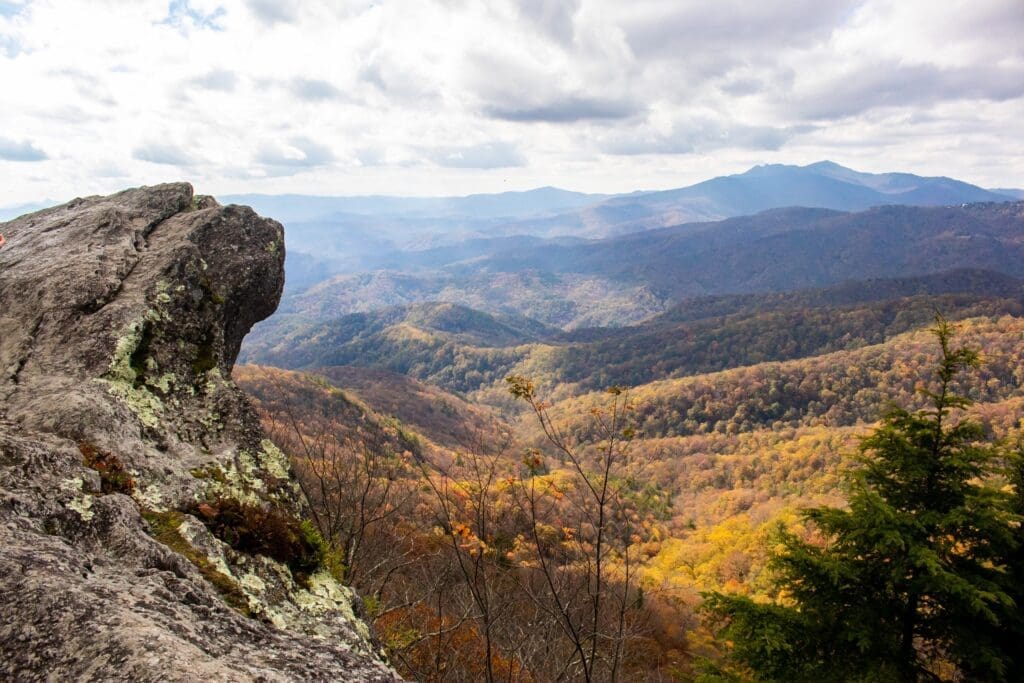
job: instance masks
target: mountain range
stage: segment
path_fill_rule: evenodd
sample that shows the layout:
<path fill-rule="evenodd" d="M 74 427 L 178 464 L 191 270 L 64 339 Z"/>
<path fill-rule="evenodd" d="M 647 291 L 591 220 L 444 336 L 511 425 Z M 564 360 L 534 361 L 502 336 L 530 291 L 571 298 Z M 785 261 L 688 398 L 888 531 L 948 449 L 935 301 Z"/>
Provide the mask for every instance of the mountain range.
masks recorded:
<path fill-rule="evenodd" d="M 321 280 L 302 288 L 287 289 L 280 311 L 263 326 L 273 326 L 287 319 L 318 321 L 400 305 L 432 301 L 453 303 L 502 316 L 531 318 L 540 324 L 565 329 L 632 324 L 659 314 L 685 299 L 715 295 L 781 291 L 834 285 L 842 281 L 920 275 L 958 268 L 986 269 L 1017 277 L 1024 276 L 1024 247 L 1021 243 L 1024 203 L 1005 202 L 936 207 L 885 206 L 849 213 L 826 209 L 791 208 L 769 210 L 756 215 L 649 230 L 599 240 L 507 238 L 413 252 L 383 268 L 332 275 L 320 271 Z"/>
<path fill-rule="evenodd" d="M 278 315 L 320 319 L 427 301 L 445 301 L 501 315 L 533 317 L 539 323 L 567 329 L 628 324 L 659 314 L 681 297 L 823 286 L 849 278 L 918 274 L 962 266 L 992 268 L 1015 275 L 1016 247 L 976 226 L 959 235 L 952 208 L 965 204 L 1013 202 L 1014 190 L 992 191 L 949 178 L 896 173 L 864 174 L 827 161 L 803 166 L 767 165 L 677 189 L 614 195 L 584 194 L 549 187 L 523 192 L 432 198 L 375 196 L 357 197 L 246 195 L 224 197 L 280 218 L 287 227 L 286 293 Z M 952 254 L 968 233 L 975 242 L 971 262 L 960 263 Z M 886 251 L 886 242 L 913 240 L 901 263 Z M 766 261 L 803 263 L 797 270 L 760 267 Z M 902 212 L 896 206 L 934 207 L 933 213 Z M 830 262 L 817 262 L 820 254 L 834 254 Z M 887 234 L 897 227 L 915 234 Z"/>
<path fill-rule="evenodd" d="M 560 567 L 573 568 L 593 522 L 571 517 L 587 487 L 573 473 L 622 443 L 623 556 L 633 558 L 643 599 L 634 601 L 645 642 L 623 679 L 650 681 L 651 657 L 675 672 L 712 640 L 697 609 L 701 592 L 721 589 L 765 599 L 772 597 L 767 550 L 780 526 L 801 534 L 801 507 L 845 501 L 839 478 L 861 438 L 891 405 L 922 408 L 940 349 L 929 329 L 940 312 L 956 329 L 956 341 L 982 351 L 982 367 L 954 379 L 982 433 L 1012 444 L 1024 412 L 1024 201 L 948 201 L 972 189 L 936 180 L 927 191 L 903 176 L 868 176 L 821 164 L 796 170 L 825 179 L 792 191 L 806 198 L 818 187 L 846 186 L 846 207 L 783 206 L 712 220 L 673 222 L 688 196 L 582 198 L 549 191 L 517 225 L 555 225 L 561 215 L 649 213 L 632 223 L 606 223 L 598 232 L 518 233 L 499 215 L 515 203 L 481 199 L 479 211 L 426 201 L 380 223 L 379 238 L 406 219 L 426 225 L 447 211 L 454 228 L 412 243 L 333 258 L 327 250 L 289 248 L 290 287 L 284 288 L 280 226 L 239 206 L 222 207 L 181 184 L 76 202 L 0 226 L 10 242 L 0 253 L 12 334 L 0 337 L 10 370 L 0 444 L 14 455 L 6 475 L 34 523 L 30 530 L 20 507 L 7 536 L 39 588 L 21 592 L 9 623 L 48 620 L 55 594 L 76 604 L 95 604 L 95 591 L 132 598 L 103 601 L 104 614 L 122 615 L 137 600 L 159 607 L 159 627 L 194 641 L 181 624 L 206 624 L 221 651 L 251 653 L 230 663 L 256 667 L 262 651 L 293 675 L 309 664 L 366 680 L 392 680 L 355 616 L 331 620 L 330 650 L 298 635 L 323 632 L 326 613 L 356 614 L 340 580 L 359 589 L 373 632 L 409 679 L 453 652 L 466 672 L 480 660 L 480 631 L 459 630 L 457 647 L 408 634 L 437 632 L 438 624 L 462 624 L 472 592 L 459 592 L 459 563 L 485 558 L 489 578 L 502 579 L 503 618 L 516 632 L 536 630 L 536 603 L 518 593 L 529 568 L 556 558 L 546 548 L 570 548 Z M 241 540 L 275 527 L 320 553 L 243 545 Z M 59 664 L 80 665 L 65 625 L 49 633 Z M 537 483 L 548 488 L 544 525 L 522 522 Z M 869 195 L 866 190 L 921 202 L 942 195 L 939 205 L 857 205 Z M 102 626 L 99 662 L 128 640 L 123 631 Z M 302 620 L 276 629 L 249 617 L 277 610 Z M 501 533 L 475 532 L 474 510 L 490 509 Z M 537 641 L 530 661 L 544 661 L 557 624 Z M 476 219 L 508 233 L 463 237 Z M 183 646 L 170 644 L 159 664 L 177 667 Z M 251 408 L 227 378 L 240 349 L 233 375 L 252 400 Z M 230 507 L 224 495 L 234 491 L 256 507 Z M 281 310 L 245 334 L 252 322 L 270 313 L 285 288 Z M 732 184 L 765 187 L 754 170 Z M 539 538 L 537 555 L 524 555 L 529 533 Z M 63 561 L 40 566 L 39 547 Z M 778 185 L 765 202 L 793 199 Z M 261 515 L 266 508 L 282 516 L 271 525 Z M 775 179 L 793 167 L 761 169 Z M 360 214 L 370 233 L 379 216 Z"/>
<path fill-rule="evenodd" d="M 1020 197 L 1015 190 L 991 191 L 952 178 L 919 176 L 906 173 L 864 174 L 828 161 L 802 166 L 776 164 L 759 166 L 739 174 L 719 177 L 678 189 L 612 195 L 586 194 L 548 187 L 522 192 L 429 198 L 378 196 L 336 197 L 295 195 L 228 195 L 221 200 L 249 205 L 264 214 L 275 216 L 289 228 L 289 248 L 339 261 L 338 267 L 359 266 L 352 253 L 381 255 L 383 251 L 420 249 L 432 245 L 460 243 L 468 239 L 515 236 L 598 238 L 689 222 L 715 220 L 754 213 L 773 208 L 796 206 L 852 211 L 890 204 L 929 206 L 1009 200 Z"/>

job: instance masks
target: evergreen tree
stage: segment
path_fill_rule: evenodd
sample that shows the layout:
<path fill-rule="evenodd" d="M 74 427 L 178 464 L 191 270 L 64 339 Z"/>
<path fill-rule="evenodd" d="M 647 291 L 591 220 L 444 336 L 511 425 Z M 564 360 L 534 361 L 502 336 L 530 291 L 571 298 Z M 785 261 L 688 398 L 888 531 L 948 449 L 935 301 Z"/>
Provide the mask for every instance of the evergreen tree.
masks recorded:
<path fill-rule="evenodd" d="M 1004 679 L 1008 681 L 1024 681 L 1024 608 L 1024 578 L 1024 526 L 1017 524 L 1014 529 L 1015 539 L 1004 548 L 1002 563 L 1006 570 L 1002 578 L 1005 592 L 1012 598 L 1013 603 L 1001 605 L 998 623 L 987 624 L 987 629 L 976 633 L 974 638 L 986 638 L 1004 653 L 1007 666 Z M 1007 455 L 1006 464 L 1007 481 L 1011 492 L 1011 509 L 1019 520 L 1024 520 L 1024 432 L 1020 432 L 1016 443 Z M 982 679 L 982 672 L 976 672 L 968 661 L 963 668 L 969 680 Z"/>
<path fill-rule="evenodd" d="M 730 658 L 761 680 L 919 681 L 944 680 L 969 674 L 971 680 L 1011 680 L 1013 640 L 1003 637 L 1009 621 L 1019 622 L 1006 564 L 1016 550 L 1020 517 L 1015 512 L 1011 495 L 999 479 L 1005 460 L 999 446 L 986 439 L 981 425 L 961 416 L 970 400 L 953 392 L 957 374 L 979 366 L 977 350 L 952 346 L 953 327 L 939 316 L 934 331 L 942 350 L 934 389 L 923 390 L 930 407 L 914 413 L 898 407 L 891 409 L 873 433 L 862 441 L 859 463 L 850 476 L 847 509 L 823 507 L 804 510 L 804 516 L 820 534 L 821 542 L 808 542 L 783 531 L 780 550 L 773 559 L 781 598 L 777 604 L 760 604 L 743 597 L 714 593 L 707 596 L 705 609 L 721 624 L 721 635 L 733 644 Z"/>

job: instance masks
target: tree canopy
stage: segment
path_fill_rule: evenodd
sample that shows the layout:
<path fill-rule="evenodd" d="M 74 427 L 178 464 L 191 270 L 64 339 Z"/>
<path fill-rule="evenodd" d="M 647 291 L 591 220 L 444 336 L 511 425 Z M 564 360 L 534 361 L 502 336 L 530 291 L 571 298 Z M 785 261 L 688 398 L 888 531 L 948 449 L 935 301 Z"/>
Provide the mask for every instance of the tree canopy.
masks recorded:
<path fill-rule="evenodd" d="M 941 350 L 933 386 L 921 390 L 929 406 L 916 412 L 893 406 L 860 447 L 859 462 L 848 477 L 848 507 L 812 507 L 802 513 L 816 533 L 807 538 L 780 530 L 778 549 L 771 562 L 777 578 L 777 599 L 769 604 L 719 592 L 708 594 L 705 609 L 718 620 L 723 638 L 732 643 L 730 663 L 717 674 L 746 672 L 764 680 L 950 680 L 959 675 L 975 680 L 1009 680 L 1018 654 L 1005 629 L 1019 627 L 1010 559 L 1019 551 L 1020 505 L 1006 467 L 1015 455 L 987 437 L 981 425 L 962 416 L 970 401 L 955 392 L 959 375 L 980 366 L 977 350 L 953 345 L 954 327 L 939 316 L 933 329 Z"/>

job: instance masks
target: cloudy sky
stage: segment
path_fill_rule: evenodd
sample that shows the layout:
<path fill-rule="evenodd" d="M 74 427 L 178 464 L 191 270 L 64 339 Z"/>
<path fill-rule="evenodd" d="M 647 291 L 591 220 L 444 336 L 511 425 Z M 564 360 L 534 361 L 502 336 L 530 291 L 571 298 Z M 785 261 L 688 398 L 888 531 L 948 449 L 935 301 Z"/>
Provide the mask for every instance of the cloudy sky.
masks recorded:
<path fill-rule="evenodd" d="M 202 192 L 292 192 L 330 194 L 461 194 L 552 185 L 592 192 L 675 187 L 761 163 L 806 163 L 827 158 L 866 171 L 898 170 L 953 176 L 986 186 L 1024 187 L 1024 0 L 715 0 L 322 0 L 0 0 L 0 206 L 104 192 L 139 184 L 187 178 Z"/>

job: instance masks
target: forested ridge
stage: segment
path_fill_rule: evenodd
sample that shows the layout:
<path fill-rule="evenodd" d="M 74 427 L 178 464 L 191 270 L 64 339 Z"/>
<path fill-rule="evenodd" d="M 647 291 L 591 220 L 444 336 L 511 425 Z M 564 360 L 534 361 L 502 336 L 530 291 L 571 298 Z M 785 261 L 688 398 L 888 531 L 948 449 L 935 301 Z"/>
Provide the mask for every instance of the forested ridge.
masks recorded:
<path fill-rule="evenodd" d="M 713 341 L 693 347 L 747 359 L 761 347 L 784 359 L 629 386 L 622 392 L 623 466 L 620 508 L 629 531 L 623 545 L 606 559 L 613 565 L 630 557 L 630 583 L 646 594 L 643 608 L 629 611 L 630 628 L 616 636 L 636 657 L 654 657 L 645 664 L 627 657 L 619 663 L 641 676 L 708 677 L 702 662 L 717 662 L 728 653 L 700 609 L 702 592 L 714 590 L 766 599 L 775 595 L 770 560 L 779 523 L 801 537 L 815 538 L 799 511 L 806 505 L 843 505 L 843 484 L 859 442 L 891 405 L 920 409 L 937 354 L 930 326 L 937 301 L 954 311 L 959 341 L 983 350 L 981 367 L 956 382 L 956 389 L 976 402 L 969 412 L 992 438 L 1012 437 L 1024 412 L 1024 328 L 1017 299 L 953 294 L 913 297 L 840 307 L 788 308 L 679 322 L 651 322 L 678 332 L 681 324 L 713 338 L 746 338 L 760 345 L 715 348 Z M 383 616 L 374 622 L 389 648 L 418 676 L 427 676 L 441 649 L 448 666 L 482 674 L 478 664 L 453 656 L 450 646 L 457 633 L 462 653 L 483 647 L 480 604 L 454 574 L 450 584 L 429 586 L 447 597 L 440 618 L 398 605 L 427 599 L 415 572 L 448 572 L 476 542 L 457 544 L 450 553 L 435 545 L 434 529 L 450 524 L 467 539 L 487 538 L 518 558 L 512 565 L 493 556 L 492 590 L 518 561 L 529 565 L 529 522 L 514 491 L 536 476 L 550 477 L 556 501 L 571 491 L 572 465 L 546 435 L 545 424 L 585 463 L 600 462 L 611 395 L 600 390 L 539 404 L 547 421 L 538 422 L 533 411 L 507 411 L 516 402 L 503 388 L 503 373 L 557 364 L 558 342 L 554 340 L 530 360 L 539 347 L 513 347 L 515 356 L 489 371 L 490 388 L 471 387 L 477 400 L 491 396 L 500 413 L 483 411 L 461 397 L 388 371 L 328 366 L 296 373 L 244 365 L 235 373 L 241 385 L 254 396 L 270 430 L 299 460 L 310 459 L 295 426 L 308 443 L 321 443 L 326 433 L 339 453 L 385 453 L 387 465 L 370 482 L 392 481 L 389 502 L 388 523 L 362 532 L 369 549 L 393 558 L 379 567 L 396 593 L 378 591 L 371 604 Z M 545 680 L 538 653 L 504 630 L 491 646 L 508 649 L 492 663 L 507 675 Z M 444 486 L 466 487 L 470 517 L 456 523 L 442 520 L 455 511 Z M 593 546 L 578 546 L 574 530 L 559 562 L 565 572 Z M 568 387 L 539 372 L 529 388 L 539 396 Z M 411 635 L 453 628 L 438 650 Z M 571 529 L 558 502 L 552 502 L 545 525 Z M 505 608 L 502 630 L 526 615 L 509 604 Z M 493 515 L 491 531 L 473 526 L 480 514 Z M 352 579 L 365 592 L 380 575 Z M 806 343 L 804 354 L 779 342 L 788 339 Z M 501 533 L 496 519 L 504 514 L 511 527 Z M 613 331 L 594 347 L 623 338 Z M 440 488 L 422 487 L 423 476 Z"/>
<path fill-rule="evenodd" d="M 681 436 L 712 432 L 733 434 L 763 427 L 844 426 L 873 421 L 888 402 L 916 407 L 920 400 L 915 391 L 930 361 L 928 332 L 918 330 L 897 336 L 884 343 L 797 360 L 764 363 L 707 374 L 654 382 L 630 389 L 636 407 L 638 432 L 647 437 Z M 996 318 L 970 318 L 962 323 L 963 336 L 985 350 L 985 363 L 965 390 L 973 399 L 987 404 L 1024 394 L 1024 323 L 1020 317 L 1003 316 Z M 563 415 L 584 415 L 602 401 L 602 392 L 593 392 L 555 404 Z"/>
<path fill-rule="evenodd" d="M 763 362 L 808 357 L 875 344 L 926 324 L 937 310 L 952 319 L 980 316 L 1019 315 L 1024 307 L 1024 285 L 1016 279 L 983 271 L 958 271 L 923 278 L 871 281 L 851 295 L 852 285 L 796 292 L 789 295 L 746 295 L 697 300 L 636 326 L 565 333 L 448 304 L 425 304 L 350 315 L 332 322 L 311 323 L 284 316 L 273 328 L 254 333 L 243 352 L 242 360 L 293 368 L 307 368 L 352 365 L 377 368 L 409 376 L 464 394 L 492 389 L 509 373 L 527 374 L 563 395 L 612 385 L 635 386 L 662 379 L 700 374 Z M 962 277 L 962 293 L 950 293 L 954 282 Z"/>
<path fill-rule="evenodd" d="M 1019 526 L 1008 497 L 1019 490 L 1010 470 L 1024 415 L 1024 285 L 1017 270 L 989 269 L 1017 245 L 1015 208 L 877 209 L 883 227 L 910 215 L 924 256 L 978 239 L 1002 242 L 982 257 L 950 250 L 934 262 L 958 267 L 919 274 L 855 279 L 787 290 L 773 284 L 757 291 L 686 298 L 622 327 L 555 327 L 510 311 L 484 311 L 453 302 L 419 302 L 321 320 L 293 310 L 255 332 L 243 350 L 244 365 L 235 372 L 278 441 L 293 457 L 311 501 L 334 530 L 339 562 L 365 599 L 374 628 L 403 674 L 422 680 L 965 680 L 1012 681 L 1018 665 L 997 624 L 1013 622 L 1010 558 L 1017 556 Z M 989 540 L 964 539 L 989 555 L 980 564 L 897 529 L 925 552 L 940 553 L 945 572 L 993 572 L 974 604 L 958 614 L 979 636 L 934 623 L 920 601 L 894 598 L 861 577 L 857 556 L 825 557 L 826 541 L 847 542 L 843 511 L 873 498 L 858 488 L 867 461 L 927 470 L 927 462 L 901 461 L 879 434 L 904 440 L 910 452 L 921 452 L 928 428 L 948 436 L 955 470 L 957 453 L 977 455 L 977 478 L 948 479 L 949 492 L 981 485 L 973 501 L 992 500 Z M 824 584 L 814 594 L 793 592 L 795 558 L 848 562 L 849 584 L 900 611 L 914 637 L 869 638 L 855 667 L 858 635 L 846 633 Z M 848 244 L 864 216 L 802 210 L 734 220 L 710 240 L 723 249 L 757 233 L 760 239 L 792 239 L 794 231 L 814 228 Z M 803 637 L 805 610 L 826 621 L 849 648 Z M 865 607 L 857 616 L 868 632 L 900 628 L 886 613 Z M 943 423 L 932 429 L 938 375 L 943 379 Z M 778 274 L 814 261 L 806 253 L 781 265 Z M 941 509 L 948 536 L 967 533 Z M 688 227 L 678 239 L 688 241 L 705 227 Z M 886 247 L 888 236 L 852 260 Z M 563 248 L 601 250 L 601 245 L 567 245 Z M 833 655 L 845 669 L 830 669 Z"/>

